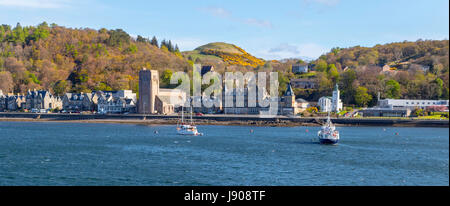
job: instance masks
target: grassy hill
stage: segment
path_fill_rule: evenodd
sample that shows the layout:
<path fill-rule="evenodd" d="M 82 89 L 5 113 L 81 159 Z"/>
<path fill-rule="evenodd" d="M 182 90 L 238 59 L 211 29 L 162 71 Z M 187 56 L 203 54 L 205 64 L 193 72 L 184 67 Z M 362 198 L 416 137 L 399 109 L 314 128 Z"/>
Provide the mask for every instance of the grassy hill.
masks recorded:
<path fill-rule="evenodd" d="M 192 51 L 183 52 L 184 57 L 194 61 L 206 62 L 211 63 L 211 62 L 216 63 L 225 63 L 228 65 L 234 65 L 256 67 L 265 64 L 265 60 L 257 58 L 246 52 L 246 51 L 235 45 L 222 42 L 213 42 L 215 43 L 210 43 L 199 47 Z"/>

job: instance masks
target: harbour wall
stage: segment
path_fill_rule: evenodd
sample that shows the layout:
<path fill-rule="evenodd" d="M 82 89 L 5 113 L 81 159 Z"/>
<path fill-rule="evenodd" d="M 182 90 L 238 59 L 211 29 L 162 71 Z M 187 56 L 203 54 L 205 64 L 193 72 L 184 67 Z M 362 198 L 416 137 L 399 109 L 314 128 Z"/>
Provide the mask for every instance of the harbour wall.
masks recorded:
<path fill-rule="evenodd" d="M 17 113 L 0 113 L 0 120 L 16 119 L 27 120 L 54 121 L 71 121 L 108 120 L 117 122 L 124 121 L 131 121 L 147 123 L 158 123 L 160 124 L 166 122 L 169 124 L 176 122 L 180 117 L 176 115 L 152 115 L 130 114 L 126 115 L 118 114 L 110 114 L 106 115 L 94 114 L 61 114 Z M 199 124 L 212 124 L 217 123 L 223 125 L 228 123 L 234 125 L 245 125 L 268 126 L 286 126 L 309 125 L 319 125 L 327 120 L 326 118 L 320 117 L 305 117 L 301 118 L 297 117 L 290 117 L 280 116 L 268 118 L 261 118 L 256 115 L 207 115 L 205 116 L 194 116 L 195 122 Z M 410 119 L 376 118 L 378 119 L 360 118 L 331 118 L 332 122 L 338 125 L 347 126 L 402 126 L 425 127 L 449 127 L 449 120 L 430 120 Z"/>

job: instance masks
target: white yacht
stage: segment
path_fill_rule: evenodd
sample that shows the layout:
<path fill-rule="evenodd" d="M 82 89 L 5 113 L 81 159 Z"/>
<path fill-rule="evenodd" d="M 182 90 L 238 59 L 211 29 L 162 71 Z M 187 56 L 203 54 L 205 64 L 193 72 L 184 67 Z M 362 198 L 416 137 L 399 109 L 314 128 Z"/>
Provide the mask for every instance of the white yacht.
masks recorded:
<path fill-rule="evenodd" d="M 323 144 L 334 144 L 338 143 L 339 139 L 339 133 L 335 128 L 335 127 L 331 121 L 330 118 L 330 116 L 328 114 L 327 122 L 322 126 L 320 131 L 318 133 L 318 138 L 320 143 Z"/>
<path fill-rule="evenodd" d="M 203 134 L 204 133 L 199 133 L 196 126 L 193 124 L 192 115 L 192 106 L 191 109 L 190 123 L 188 123 L 184 122 L 184 111 L 182 106 L 182 114 L 181 122 L 178 122 L 177 127 L 177 133 L 180 135 L 187 135 L 198 136 L 202 136 Z"/>

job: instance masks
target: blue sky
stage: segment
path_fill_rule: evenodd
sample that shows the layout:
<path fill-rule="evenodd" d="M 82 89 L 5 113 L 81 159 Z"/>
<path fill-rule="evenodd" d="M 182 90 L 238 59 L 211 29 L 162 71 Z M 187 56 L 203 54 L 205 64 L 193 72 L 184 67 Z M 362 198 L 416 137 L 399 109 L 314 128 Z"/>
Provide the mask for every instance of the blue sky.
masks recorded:
<path fill-rule="evenodd" d="M 146 1 L 132 0 L 122 1 L 108 0 L 0 0 L 0 24 L 8 24 L 15 26 L 18 21 L 23 25 L 36 25 L 44 21 L 72 28 L 83 28 L 87 27 L 97 29 L 103 28 L 112 29 L 121 28 L 130 34 L 148 37 L 156 36 L 160 39 L 164 38 L 169 39 L 178 44 L 181 50 L 191 50 L 201 45 L 211 42 L 224 42 L 236 44 L 255 56 L 267 59 L 276 59 L 298 57 L 316 58 L 334 47 L 369 46 L 406 40 L 413 41 L 420 39 L 449 39 L 449 0 L 295 0 L 274 1 L 264 0 L 214 0 Z"/>

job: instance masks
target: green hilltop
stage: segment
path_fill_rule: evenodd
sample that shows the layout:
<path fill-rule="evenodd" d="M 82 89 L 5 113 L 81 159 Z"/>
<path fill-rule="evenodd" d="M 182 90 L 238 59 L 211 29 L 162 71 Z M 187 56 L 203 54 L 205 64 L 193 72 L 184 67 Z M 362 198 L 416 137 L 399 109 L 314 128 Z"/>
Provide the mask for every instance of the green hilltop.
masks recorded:
<path fill-rule="evenodd" d="M 257 58 L 248 53 L 244 50 L 236 45 L 222 42 L 214 42 L 199 47 L 193 50 L 194 51 L 183 52 L 183 56 L 188 59 L 192 61 L 208 62 L 217 63 L 225 63 L 228 65 L 249 66 L 254 68 L 258 66 L 264 65 L 265 61 L 263 59 Z"/>

